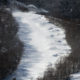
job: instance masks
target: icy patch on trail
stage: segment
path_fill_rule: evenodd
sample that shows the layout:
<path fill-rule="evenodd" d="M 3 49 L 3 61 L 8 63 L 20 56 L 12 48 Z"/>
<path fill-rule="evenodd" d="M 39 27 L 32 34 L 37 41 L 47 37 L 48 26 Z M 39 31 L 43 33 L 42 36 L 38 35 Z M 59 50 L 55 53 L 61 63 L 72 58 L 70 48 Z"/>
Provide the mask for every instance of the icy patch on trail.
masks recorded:
<path fill-rule="evenodd" d="M 49 64 L 53 64 L 53 67 L 57 61 L 61 56 L 65 56 L 69 54 L 66 54 L 71 52 L 71 48 L 70 47 L 67 43 L 65 39 L 65 31 L 57 26 L 54 25 L 50 23 L 49 22 L 45 17 L 46 16 L 44 16 L 37 14 L 36 14 L 32 12 L 25 12 L 15 11 L 17 12 L 13 12 L 13 15 L 19 24 L 19 30 L 18 34 L 22 42 L 23 40 L 24 44 L 24 54 L 20 64 L 17 71 L 16 72 L 17 80 L 36 80 L 39 76 L 43 76 L 44 72 Z"/>

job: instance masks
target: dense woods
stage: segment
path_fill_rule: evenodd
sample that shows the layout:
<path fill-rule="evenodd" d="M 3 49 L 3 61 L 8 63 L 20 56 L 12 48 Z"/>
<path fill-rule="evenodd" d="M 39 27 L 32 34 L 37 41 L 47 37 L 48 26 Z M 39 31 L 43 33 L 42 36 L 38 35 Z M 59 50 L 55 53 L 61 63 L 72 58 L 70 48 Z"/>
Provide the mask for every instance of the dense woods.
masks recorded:
<path fill-rule="evenodd" d="M 80 7 L 80 1 L 78 0 L 77 1 L 73 0 L 17 0 L 18 1 L 27 5 L 30 4 L 34 4 L 35 6 L 43 8 L 49 11 L 49 15 L 53 15 L 51 16 L 59 18 L 72 19 L 79 19 L 80 17 L 79 13 L 80 15 L 80 9 L 79 11 Z M 3 4 L 7 5 L 8 3 L 8 6 L 10 2 L 13 2 L 10 0 L 0 0 L 0 4 Z M 15 0 L 13 0 L 15 1 L 17 1 Z"/>
<path fill-rule="evenodd" d="M 49 15 L 53 15 L 51 16 L 59 18 L 72 19 L 79 19 L 80 17 L 79 13 L 80 15 L 80 1 L 79 0 L 75 1 L 77 0 L 17 0 L 20 1 L 26 4 L 33 4 L 37 6 L 38 7 L 44 8 L 45 9 L 49 11 Z"/>
<path fill-rule="evenodd" d="M 0 80 L 1 80 L 10 74 L 15 70 L 16 70 L 18 64 L 19 64 L 22 54 L 23 49 L 23 45 L 21 41 L 19 39 L 17 35 L 18 29 L 18 25 L 15 20 L 12 16 L 10 11 L 6 10 L 6 7 L 2 6 L 1 8 L 0 6 Z"/>

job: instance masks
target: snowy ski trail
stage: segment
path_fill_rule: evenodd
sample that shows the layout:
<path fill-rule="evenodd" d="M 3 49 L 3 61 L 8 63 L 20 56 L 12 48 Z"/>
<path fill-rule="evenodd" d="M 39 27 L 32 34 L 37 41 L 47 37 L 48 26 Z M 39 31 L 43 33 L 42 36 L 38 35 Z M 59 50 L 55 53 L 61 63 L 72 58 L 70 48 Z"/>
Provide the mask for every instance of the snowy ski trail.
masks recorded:
<path fill-rule="evenodd" d="M 19 23 L 19 31 L 18 33 L 19 37 L 24 44 L 24 51 L 22 59 L 17 71 L 16 72 L 17 80 L 36 80 L 39 76 L 42 77 L 44 73 L 44 72 L 49 64 L 53 64 L 54 67 L 55 65 L 55 64 L 60 58 L 60 57 L 68 55 L 69 54 L 66 54 L 71 52 L 71 48 L 70 47 L 67 43 L 65 39 L 65 31 L 57 26 L 56 26 L 53 24 L 49 23 L 49 22 L 45 17 L 45 16 L 37 14 L 36 14 L 33 12 L 27 12 L 15 11 L 14 10 L 13 15 L 18 23 Z"/>

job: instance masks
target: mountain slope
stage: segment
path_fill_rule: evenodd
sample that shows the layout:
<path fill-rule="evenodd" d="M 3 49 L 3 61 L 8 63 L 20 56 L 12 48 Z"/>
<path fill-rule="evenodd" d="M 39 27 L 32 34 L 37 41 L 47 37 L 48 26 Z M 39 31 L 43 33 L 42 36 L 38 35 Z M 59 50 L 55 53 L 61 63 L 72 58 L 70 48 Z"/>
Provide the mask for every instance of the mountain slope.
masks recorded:
<path fill-rule="evenodd" d="M 60 57 L 68 55 L 67 53 L 72 52 L 69 50 L 71 50 L 70 46 L 67 43 L 65 39 L 65 31 L 57 26 L 54 25 L 50 23 L 49 22 L 45 17 L 45 16 L 40 15 L 36 14 L 33 12 L 27 12 L 15 11 L 14 10 L 13 15 L 18 23 L 19 23 L 19 30 L 18 34 L 20 38 L 24 43 L 24 54 L 20 64 L 17 71 L 15 72 L 14 76 L 16 76 L 17 80 L 29 80 L 33 79 L 34 80 L 40 76 L 43 76 L 45 69 L 46 71 L 47 66 L 51 64 L 55 67 L 55 64 L 58 60 L 59 62 Z"/>

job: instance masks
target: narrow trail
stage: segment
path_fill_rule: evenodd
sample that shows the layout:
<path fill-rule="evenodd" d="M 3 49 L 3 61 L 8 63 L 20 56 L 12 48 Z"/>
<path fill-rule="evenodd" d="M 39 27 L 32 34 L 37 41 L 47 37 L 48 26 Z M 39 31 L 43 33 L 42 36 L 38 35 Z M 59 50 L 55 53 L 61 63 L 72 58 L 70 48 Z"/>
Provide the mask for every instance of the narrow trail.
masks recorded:
<path fill-rule="evenodd" d="M 16 11 L 12 13 L 14 14 L 13 15 L 18 23 L 19 23 L 19 30 L 18 34 L 21 40 L 24 44 L 24 51 L 22 59 L 17 71 L 16 72 L 17 80 L 36 80 L 36 78 L 40 77 L 38 76 L 43 76 L 43 74 L 49 64 L 53 64 L 54 68 L 55 67 L 55 63 L 59 60 L 60 57 L 68 55 L 67 53 L 71 52 L 71 48 L 70 47 L 67 43 L 65 39 L 65 31 L 57 26 L 54 25 L 50 23 L 49 22 L 45 17 L 45 16 L 37 14 L 36 14 L 33 12 L 26 12 Z"/>

